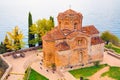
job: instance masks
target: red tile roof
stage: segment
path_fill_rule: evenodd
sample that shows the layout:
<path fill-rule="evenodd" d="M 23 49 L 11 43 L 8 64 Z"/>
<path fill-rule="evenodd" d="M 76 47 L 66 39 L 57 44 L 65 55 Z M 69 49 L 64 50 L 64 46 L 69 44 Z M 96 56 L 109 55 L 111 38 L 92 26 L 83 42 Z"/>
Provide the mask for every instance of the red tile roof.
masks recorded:
<path fill-rule="evenodd" d="M 67 35 L 71 33 L 71 30 L 67 29 L 64 29 L 61 31 L 65 34 L 63 35 Z"/>
<path fill-rule="evenodd" d="M 57 50 L 60 51 L 69 50 L 70 48 L 70 46 L 66 43 L 68 42 L 63 41 L 65 42 L 60 42 L 60 43 L 56 45 Z"/>
<path fill-rule="evenodd" d="M 94 45 L 104 43 L 104 41 L 99 37 L 92 37 L 91 40 L 91 45 Z"/>
<path fill-rule="evenodd" d="M 74 37 L 80 33 L 76 31 L 75 31 L 66 36 L 66 38 L 70 39 Z"/>
<path fill-rule="evenodd" d="M 49 31 L 47 34 L 42 37 L 43 40 L 50 41 L 54 41 L 53 37 L 51 35 Z"/>
<path fill-rule="evenodd" d="M 60 39 L 64 39 L 65 37 L 65 35 L 61 32 L 63 31 L 59 30 L 56 26 L 54 29 L 50 31 L 45 35 L 42 37 L 42 39 L 48 41 L 52 41 Z"/>
<path fill-rule="evenodd" d="M 61 31 L 61 29 L 60 31 L 58 27 L 56 27 L 52 30 L 47 33 L 47 34 L 42 37 L 43 40 L 50 41 L 58 40 L 68 38 L 69 39 L 74 37 L 80 33 L 80 34 L 91 35 L 95 34 L 99 34 L 99 32 L 93 25 L 89 25 L 89 26 L 82 27 L 82 32 L 78 31 L 71 31 L 67 29 Z"/>
<path fill-rule="evenodd" d="M 82 32 L 90 35 L 97 34 L 99 34 L 99 32 L 95 27 L 94 25 L 90 25 L 82 27 Z"/>

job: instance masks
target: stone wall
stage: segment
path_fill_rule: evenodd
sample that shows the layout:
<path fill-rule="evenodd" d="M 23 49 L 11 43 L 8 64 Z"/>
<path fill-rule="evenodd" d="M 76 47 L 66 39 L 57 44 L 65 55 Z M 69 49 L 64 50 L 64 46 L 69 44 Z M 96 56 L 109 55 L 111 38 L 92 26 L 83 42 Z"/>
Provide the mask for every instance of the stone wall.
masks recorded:
<path fill-rule="evenodd" d="M 91 46 L 91 50 L 90 55 L 92 60 L 102 60 L 103 59 L 104 47 L 104 43 L 100 44 L 94 45 Z"/>
<path fill-rule="evenodd" d="M 52 65 L 51 64 L 55 62 L 55 42 L 53 41 L 48 41 L 50 42 L 43 41 L 43 54 L 44 56 L 43 57 L 44 65 L 48 67 Z"/>
<path fill-rule="evenodd" d="M 66 50 L 68 51 L 61 51 L 56 53 L 55 56 L 55 63 L 57 67 L 62 67 L 70 65 L 69 64 L 69 57 L 71 50 Z"/>
<path fill-rule="evenodd" d="M 12 55 L 18 53 L 30 51 L 39 49 L 40 48 L 42 47 L 40 46 L 36 47 L 33 47 L 25 49 L 22 49 L 17 51 L 7 52 L 1 55 L 3 55 L 3 57 L 4 57 Z"/>
<path fill-rule="evenodd" d="M 0 80 L 7 80 L 7 78 L 12 68 L 12 65 L 7 62 L 7 59 L 6 61 L 2 55 L 0 55 L 1 59 L 6 63 L 8 67 L 5 71 L 5 72 Z"/>

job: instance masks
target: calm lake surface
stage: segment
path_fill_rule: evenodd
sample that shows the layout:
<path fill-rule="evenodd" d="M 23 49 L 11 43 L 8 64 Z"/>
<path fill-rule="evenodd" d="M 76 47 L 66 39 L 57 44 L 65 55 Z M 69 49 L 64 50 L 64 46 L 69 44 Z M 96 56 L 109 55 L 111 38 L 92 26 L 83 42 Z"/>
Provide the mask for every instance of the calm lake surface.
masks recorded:
<path fill-rule="evenodd" d="M 54 16 L 55 21 L 55 25 L 57 25 L 57 16 L 59 12 L 62 12 L 68 9 L 69 9 L 69 5 L 71 5 L 71 8 L 74 10 L 83 14 L 83 26 L 92 24 L 96 26 L 97 29 L 101 32 L 107 30 L 108 30 L 115 34 L 119 37 L 120 37 L 120 0 L 84 0 L 75 0 L 77 1 L 71 0 L 67 0 L 61 1 L 53 0 L 53 2 L 51 2 L 47 0 L 41 1 L 43 0 L 33 0 L 33 2 L 28 0 L 10 0 L 12 1 L 6 0 L 0 0 L 1 1 L 0 6 L 0 42 L 3 41 L 6 34 L 6 32 L 11 31 L 17 24 L 22 31 L 25 36 L 24 41 L 27 42 L 28 24 L 28 16 L 29 10 L 32 14 L 33 18 L 33 22 L 35 22 L 39 19 L 44 18 L 49 18 L 49 16 Z"/>

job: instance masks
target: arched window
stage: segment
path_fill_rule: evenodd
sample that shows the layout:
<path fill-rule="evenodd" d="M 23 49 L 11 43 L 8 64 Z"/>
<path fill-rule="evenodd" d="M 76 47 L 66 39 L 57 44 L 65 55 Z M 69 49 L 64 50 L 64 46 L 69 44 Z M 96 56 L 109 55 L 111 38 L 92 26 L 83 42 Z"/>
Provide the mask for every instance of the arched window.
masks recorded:
<path fill-rule="evenodd" d="M 82 43 L 82 39 L 78 40 L 78 45 L 79 47 Z"/>
<path fill-rule="evenodd" d="M 74 24 L 74 29 L 77 29 L 77 23 Z"/>

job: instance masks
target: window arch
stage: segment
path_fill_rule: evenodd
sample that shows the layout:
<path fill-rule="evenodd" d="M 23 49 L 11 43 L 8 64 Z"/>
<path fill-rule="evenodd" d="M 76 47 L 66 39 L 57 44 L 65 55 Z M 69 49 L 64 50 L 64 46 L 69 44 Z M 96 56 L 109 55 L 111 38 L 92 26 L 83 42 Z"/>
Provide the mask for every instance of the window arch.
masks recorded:
<path fill-rule="evenodd" d="M 78 40 L 78 45 L 79 47 L 82 43 L 82 39 Z"/>
<path fill-rule="evenodd" d="M 77 29 L 77 23 L 74 23 L 74 29 Z"/>

